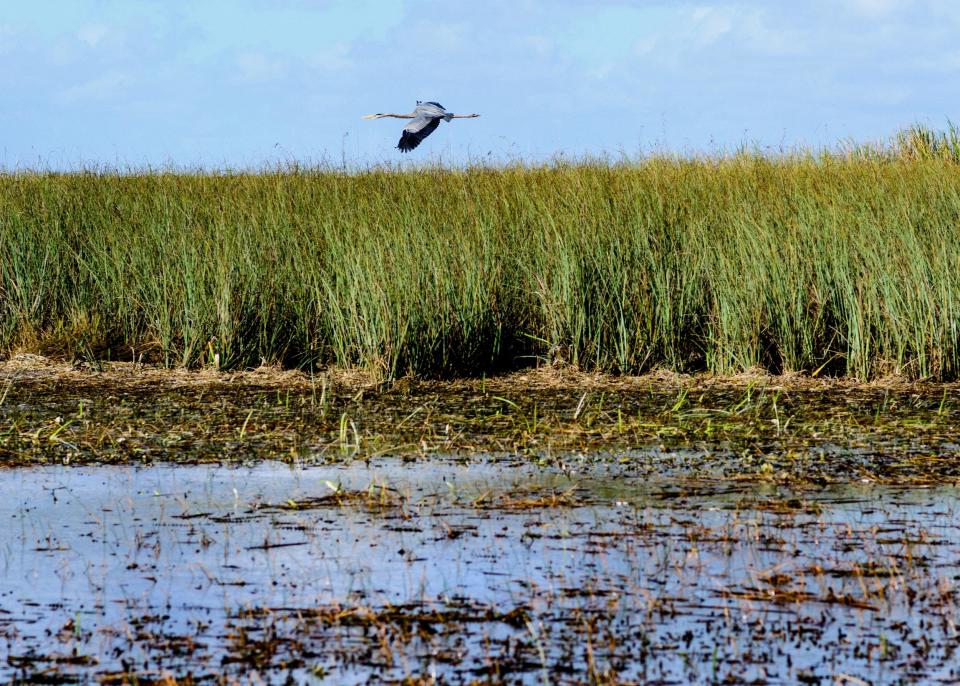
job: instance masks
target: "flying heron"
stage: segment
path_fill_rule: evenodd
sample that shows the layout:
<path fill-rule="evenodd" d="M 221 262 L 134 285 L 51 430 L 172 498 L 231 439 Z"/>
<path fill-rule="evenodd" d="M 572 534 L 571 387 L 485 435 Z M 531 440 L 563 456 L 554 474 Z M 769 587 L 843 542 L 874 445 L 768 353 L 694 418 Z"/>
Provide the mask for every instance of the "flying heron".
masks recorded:
<path fill-rule="evenodd" d="M 407 114 L 381 113 L 363 116 L 364 119 L 373 119 L 389 117 L 413 120 L 405 126 L 400 140 L 397 147 L 401 152 L 408 152 L 416 147 L 437 128 L 441 120 L 448 122 L 455 118 L 477 118 L 480 114 L 454 114 L 449 112 L 439 103 L 432 101 L 423 102 L 418 100 L 414 112 Z"/>

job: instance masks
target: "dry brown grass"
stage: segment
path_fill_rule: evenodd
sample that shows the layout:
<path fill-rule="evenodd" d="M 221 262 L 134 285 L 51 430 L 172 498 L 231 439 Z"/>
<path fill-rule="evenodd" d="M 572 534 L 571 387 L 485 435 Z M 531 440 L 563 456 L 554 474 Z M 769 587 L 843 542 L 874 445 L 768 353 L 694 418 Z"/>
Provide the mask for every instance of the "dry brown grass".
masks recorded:
<path fill-rule="evenodd" d="M 680 373 L 660 368 L 641 375 L 621 375 L 582 371 L 573 367 L 542 366 L 480 379 L 432 380 L 404 377 L 387 384 L 377 375 L 365 369 L 327 369 L 315 375 L 270 365 L 239 371 L 223 371 L 208 367 L 199 369 L 169 368 L 158 365 L 127 362 L 73 363 L 28 353 L 21 353 L 0 362 L 0 380 L 95 381 L 134 386 L 154 385 L 161 387 L 197 386 L 223 384 L 300 389 L 326 384 L 331 389 L 358 392 L 389 387 L 397 390 L 428 385 L 443 390 L 471 389 L 482 387 L 489 392 L 547 391 L 553 389 L 571 389 L 621 391 L 640 390 L 651 387 L 695 390 L 721 387 L 795 391 L 861 389 L 881 389 L 900 390 L 940 388 L 949 391 L 960 388 L 960 382 L 930 382 L 893 374 L 865 381 L 849 377 L 814 376 L 795 372 L 773 375 L 757 367 L 739 374 Z"/>

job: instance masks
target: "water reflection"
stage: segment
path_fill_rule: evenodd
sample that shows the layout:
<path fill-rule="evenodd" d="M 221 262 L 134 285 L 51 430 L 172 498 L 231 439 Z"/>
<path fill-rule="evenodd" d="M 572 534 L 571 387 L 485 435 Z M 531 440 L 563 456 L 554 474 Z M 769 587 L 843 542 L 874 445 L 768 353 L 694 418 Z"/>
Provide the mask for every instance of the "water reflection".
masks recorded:
<path fill-rule="evenodd" d="M 0 471 L 0 570 L 1 679 L 123 682 L 228 680 L 257 673 L 266 681 L 458 683 L 579 683 L 723 681 L 835 682 L 850 676 L 876 683 L 957 678 L 952 666 L 957 642 L 955 581 L 960 571 L 956 488 L 903 489 L 864 485 L 812 490 L 724 481 L 638 479 L 609 466 L 546 471 L 524 463 L 439 461 L 382 461 L 298 469 L 276 463 L 240 468 L 196 466 L 41 468 Z"/>

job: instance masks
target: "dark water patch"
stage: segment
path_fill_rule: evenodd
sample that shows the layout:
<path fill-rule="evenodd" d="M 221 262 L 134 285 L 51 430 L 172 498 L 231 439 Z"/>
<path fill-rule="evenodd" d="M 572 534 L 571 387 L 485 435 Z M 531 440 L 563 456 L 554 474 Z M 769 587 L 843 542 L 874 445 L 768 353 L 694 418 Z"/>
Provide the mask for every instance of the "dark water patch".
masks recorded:
<path fill-rule="evenodd" d="M 828 486 L 648 477 L 610 464 L 539 468 L 528 463 L 507 467 L 497 461 L 375 459 L 370 462 L 297 468 L 275 463 L 235 468 L 196 466 L 38 468 L 0 471 L 0 516 L 5 532 L 0 543 L 0 680 L 28 683 L 224 683 L 235 679 L 329 683 L 684 683 L 693 682 L 842 683 L 848 676 L 875 684 L 955 681 L 960 543 L 957 489 L 858 484 Z"/>

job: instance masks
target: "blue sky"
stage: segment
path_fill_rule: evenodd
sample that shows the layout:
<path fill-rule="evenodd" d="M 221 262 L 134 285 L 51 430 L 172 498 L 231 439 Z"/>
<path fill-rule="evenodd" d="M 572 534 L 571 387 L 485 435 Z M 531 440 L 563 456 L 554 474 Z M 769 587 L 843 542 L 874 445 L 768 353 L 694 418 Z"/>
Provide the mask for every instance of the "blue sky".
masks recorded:
<path fill-rule="evenodd" d="M 363 165 L 401 159 L 394 149 L 403 123 L 398 120 L 361 121 L 365 113 L 410 111 L 416 99 L 437 100 L 453 111 L 482 113 L 482 118 L 444 125 L 410 156 L 418 160 L 541 159 L 559 155 L 640 153 L 653 148 L 681 152 L 726 150 L 745 142 L 771 148 L 831 144 L 843 139 L 878 140 L 915 121 L 943 127 L 949 117 L 960 121 L 960 3 L 955 0 L 743 0 L 730 2 L 637 0 L 38 0 L 4 3 L 0 16 L 0 158 L 4 167 L 72 168 L 80 165 L 250 167 L 286 160 Z"/>

